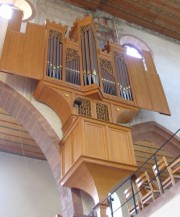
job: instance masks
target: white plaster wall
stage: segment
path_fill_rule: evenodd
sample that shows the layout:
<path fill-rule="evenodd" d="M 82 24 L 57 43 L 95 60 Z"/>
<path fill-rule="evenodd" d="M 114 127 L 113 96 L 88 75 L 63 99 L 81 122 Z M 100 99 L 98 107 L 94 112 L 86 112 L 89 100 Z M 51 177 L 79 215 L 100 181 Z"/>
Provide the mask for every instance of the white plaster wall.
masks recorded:
<path fill-rule="evenodd" d="M 0 216 L 5 217 L 55 217 L 56 214 L 60 213 L 60 205 L 59 196 L 56 184 L 54 178 L 47 161 L 38 160 L 10 154 L 0 152 Z"/>
<path fill-rule="evenodd" d="M 77 18 L 81 18 L 89 11 L 87 11 L 83 9 L 72 6 L 70 5 L 72 4 L 64 3 L 64 2 L 60 0 L 56 1 L 42 0 L 36 0 L 36 13 L 35 22 L 39 24 L 44 24 L 46 19 L 60 23 L 63 25 L 67 25 L 69 30 Z"/>

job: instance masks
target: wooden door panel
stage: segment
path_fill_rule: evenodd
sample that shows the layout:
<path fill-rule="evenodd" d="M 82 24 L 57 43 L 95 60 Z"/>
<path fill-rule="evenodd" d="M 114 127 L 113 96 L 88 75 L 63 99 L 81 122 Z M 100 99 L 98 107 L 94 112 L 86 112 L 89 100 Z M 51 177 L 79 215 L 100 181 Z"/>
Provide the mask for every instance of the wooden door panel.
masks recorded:
<path fill-rule="evenodd" d="M 149 91 L 147 86 L 146 75 L 145 77 L 144 67 L 142 62 L 143 61 L 136 58 L 130 57 L 128 57 L 128 63 L 129 72 L 132 82 L 134 93 L 133 95 L 135 99 L 136 103 L 136 104 L 138 107 L 151 110 L 152 108 L 152 104 L 151 104 Z"/>

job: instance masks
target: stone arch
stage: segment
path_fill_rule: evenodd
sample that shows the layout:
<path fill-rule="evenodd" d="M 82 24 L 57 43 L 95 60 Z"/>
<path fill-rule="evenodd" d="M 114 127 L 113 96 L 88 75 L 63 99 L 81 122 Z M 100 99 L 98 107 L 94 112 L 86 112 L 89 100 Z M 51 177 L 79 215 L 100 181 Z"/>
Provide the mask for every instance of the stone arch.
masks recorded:
<path fill-rule="evenodd" d="M 0 81 L 0 107 L 1 107 L 13 117 L 21 124 L 24 126 L 24 127 L 34 139 L 44 154 L 50 166 L 56 181 L 58 181 L 60 177 L 60 161 L 59 148 L 58 144 L 59 142 L 59 138 L 46 120 L 36 108 L 22 96 L 13 89 L 6 84 Z"/>
<path fill-rule="evenodd" d="M 180 143 L 180 139 L 177 135 L 173 136 L 173 133 L 167 129 L 156 122 L 154 121 L 150 121 L 148 122 L 140 123 L 132 126 L 132 133 L 133 141 L 134 143 L 138 141 L 146 140 L 150 141 L 154 143 L 158 146 L 160 147 L 161 146 L 166 142 L 168 141 L 167 145 L 164 148 L 175 157 L 177 157 L 180 153 L 180 149 L 179 145 Z"/>

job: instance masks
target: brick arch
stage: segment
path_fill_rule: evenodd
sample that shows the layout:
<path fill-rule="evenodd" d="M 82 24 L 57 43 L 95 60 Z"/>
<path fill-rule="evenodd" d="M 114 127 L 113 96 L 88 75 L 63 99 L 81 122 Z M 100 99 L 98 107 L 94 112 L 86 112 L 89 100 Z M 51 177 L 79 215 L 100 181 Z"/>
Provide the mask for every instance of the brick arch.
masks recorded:
<path fill-rule="evenodd" d="M 0 107 L 5 110 L 8 114 L 15 118 L 20 124 L 22 124 L 27 131 L 33 138 L 44 154 L 50 166 L 56 181 L 58 181 L 60 177 L 60 158 L 58 142 L 59 144 L 59 138 L 46 120 L 36 108 L 28 101 L 22 96 L 13 89 L 6 84 L 1 81 L 0 82 Z"/>
<path fill-rule="evenodd" d="M 162 145 L 168 140 L 170 139 L 170 140 L 164 148 L 175 157 L 179 155 L 180 153 L 180 138 L 177 136 L 175 136 L 171 139 L 169 138 L 173 136 L 173 133 L 167 129 L 156 122 L 154 121 L 150 121 L 148 122 L 140 123 L 132 126 L 132 133 L 133 141 L 134 143 L 138 141 L 146 140 L 150 141 L 154 143 L 158 146 L 160 147 Z"/>

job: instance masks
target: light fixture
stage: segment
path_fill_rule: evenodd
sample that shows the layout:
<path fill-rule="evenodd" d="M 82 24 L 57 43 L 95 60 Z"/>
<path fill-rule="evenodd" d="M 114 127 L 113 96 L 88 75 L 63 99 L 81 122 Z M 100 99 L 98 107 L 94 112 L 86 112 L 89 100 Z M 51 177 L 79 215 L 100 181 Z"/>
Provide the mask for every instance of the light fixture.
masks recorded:
<path fill-rule="evenodd" d="M 26 22 L 32 20 L 35 16 L 35 9 L 31 2 L 28 0 L 0 0 L 0 8 L 5 7 L 5 6 L 13 9 L 13 8 L 23 11 L 23 18 L 22 22 Z M 0 11 L 0 16 L 2 16 L 3 17 L 1 13 Z"/>
<path fill-rule="evenodd" d="M 12 14 L 13 11 L 11 6 L 6 4 L 2 4 L 1 6 L 0 4 L 0 17 L 4 18 L 9 20 L 10 18 L 11 20 Z"/>

